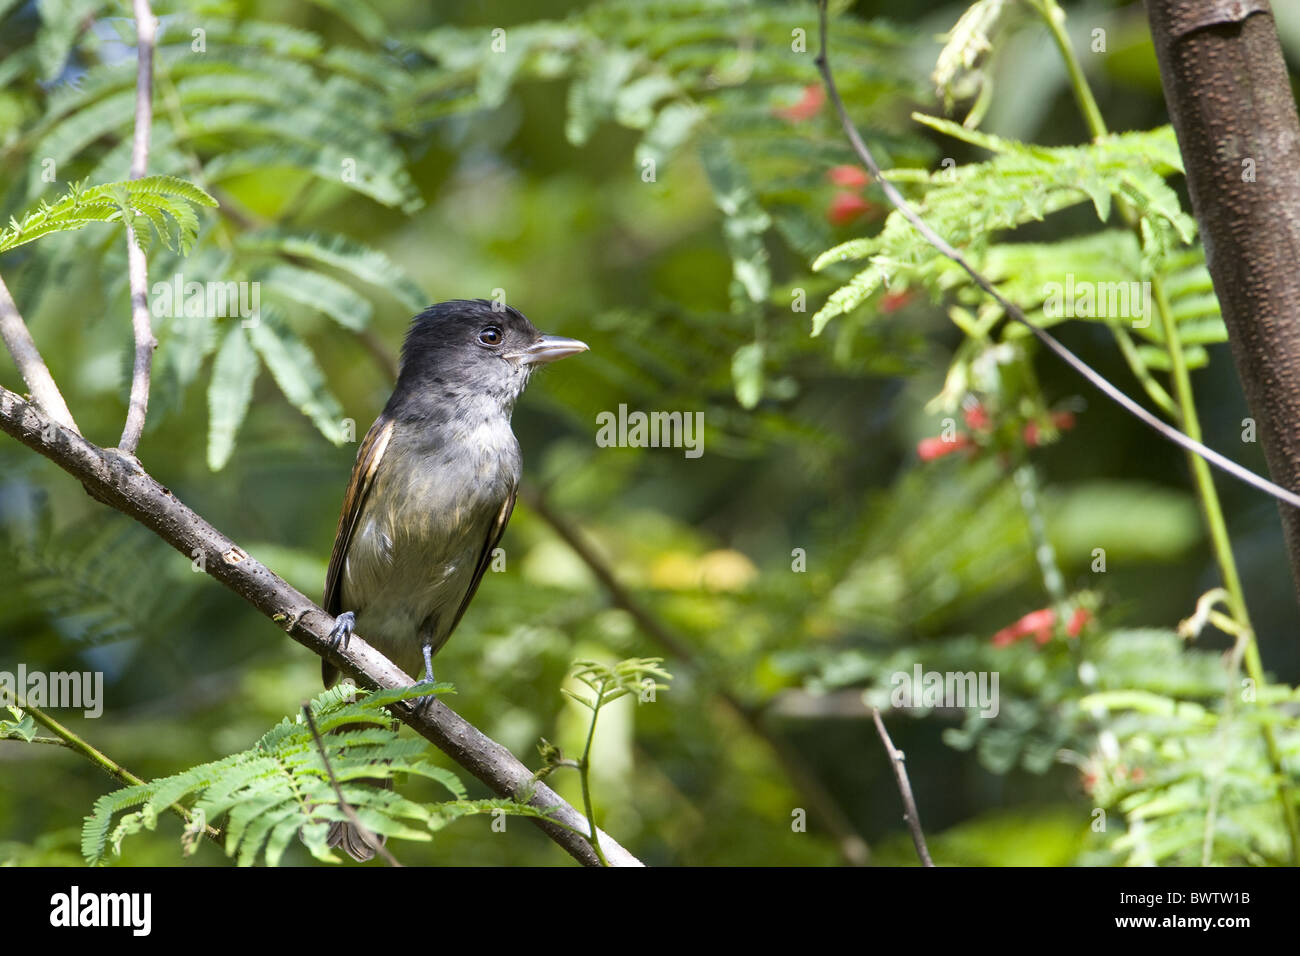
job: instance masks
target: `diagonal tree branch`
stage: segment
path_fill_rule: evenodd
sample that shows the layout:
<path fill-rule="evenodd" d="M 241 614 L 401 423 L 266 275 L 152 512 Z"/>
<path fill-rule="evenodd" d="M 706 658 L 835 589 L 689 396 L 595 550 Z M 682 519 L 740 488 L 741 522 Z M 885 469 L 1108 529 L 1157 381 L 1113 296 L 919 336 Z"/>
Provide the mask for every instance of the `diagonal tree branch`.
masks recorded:
<path fill-rule="evenodd" d="M 127 222 L 128 268 L 133 334 L 135 346 L 132 383 L 127 416 L 118 446 L 124 452 L 134 454 L 142 437 L 149 397 L 152 359 L 157 343 L 152 331 L 148 302 L 148 276 L 147 261 L 132 224 Z M 132 0 L 137 34 L 137 85 L 130 179 L 141 179 L 147 171 L 152 115 L 153 61 L 157 23 L 147 0 Z"/>
<path fill-rule="evenodd" d="M 148 474 L 134 457 L 96 446 L 7 389 L 0 388 L 0 430 L 47 458 L 81 482 L 96 499 L 138 521 L 283 628 L 297 642 L 330 661 L 362 687 L 374 689 L 411 686 L 412 679 L 361 639 L 354 636 L 347 650 L 330 649 L 329 637 L 334 618 L 239 547 Z M 408 702 L 393 705 L 394 714 L 435 745 L 500 796 L 515 799 L 528 795 L 531 806 L 551 810 L 554 821 L 534 820 L 556 843 L 585 865 L 598 866 L 597 858 L 582 832 L 590 829 L 586 818 L 545 785 L 534 781 L 532 772 L 513 755 L 438 700 L 417 709 Z M 609 836 L 597 830 L 604 855 L 611 866 L 639 866 L 641 862 Z"/>

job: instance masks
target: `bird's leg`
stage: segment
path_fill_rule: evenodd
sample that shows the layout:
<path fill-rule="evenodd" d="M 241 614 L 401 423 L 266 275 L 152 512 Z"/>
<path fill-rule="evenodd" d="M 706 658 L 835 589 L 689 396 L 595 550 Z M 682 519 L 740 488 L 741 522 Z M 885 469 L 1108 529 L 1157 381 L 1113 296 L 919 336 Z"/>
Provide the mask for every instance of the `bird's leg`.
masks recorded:
<path fill-rule="evenodd" d="M 435 681 L 432 665 L 432 658 L 434 650 L 434 639 L 437 629 L 436 620 L 431 618 L 425 620 L 420 628 L 419 633 L 422 654 L 425 666 L 424 677 L 417 683 L 432 685 Z M 413 704 L 418 710 L 422 710 L 430 705 L 435 698 L 435 694 L 429 694 L 415 700 Z"/>
<path fill-rule="evenodd" d="M 435 681 L 431 660 L 432 656 L 432 645 L 425 641 L 422 645 L 422 653 L 425 665 L 425 675 L 421 683 L 426 683 L 433 684 Z"/>

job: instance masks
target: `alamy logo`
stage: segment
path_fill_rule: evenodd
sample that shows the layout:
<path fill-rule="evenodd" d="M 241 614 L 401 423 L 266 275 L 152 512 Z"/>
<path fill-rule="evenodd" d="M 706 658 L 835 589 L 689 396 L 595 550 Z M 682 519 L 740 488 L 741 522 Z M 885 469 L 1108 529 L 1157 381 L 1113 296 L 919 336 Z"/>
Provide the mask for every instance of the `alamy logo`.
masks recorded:
<path fill-rule="evenodd" d="M 663 447 L 684 448 L 685 458 L 700 458 L 703 449 L 704 412 L 667 412 L 657 411 L 648 413 L 638 410 L 629 412 L 627 404 L 619 404 L 617 414 L 605 410 L 596 415 L 597 432 L 596 443 L 598 447 Z"/>
<path fill-rule="evenodd" d="M 1129 320 L 1134 328 L 1145 328 L 1151 323 L 1151 282 L 1108 282 L 1076 281 L 1074 274 L 1067 272 L 1064 283 L 1050 282 L 1045 285 L 1044 315 L 1050 318 L 1113 318 Z"/>
<path fill-rule="evenodd" d="M 0 671 L 0 706 L 29 706 L 43 708 L 82 709 L 85 718 L 98 718 L 103 712 L 102 696 L 103 672 L 58 672 L 28 671 L 25 665 L 20 663 L 16 672 Z"/>
<path fill-rule="evenodd" d="M 151 893 L 145 892 L 99 893 L 83 892 L 74 884 L 68 893 L 56 893 L 51 898 L 50 925 L 56 927 L 129 927 L 135 937 L 148 936 L 151 931 Z"/>
<path fill-rule="evenodd" d="M 980 717 L 993 718 L 999 713 L 999 672 L 950 672 L 922 671 L 922 664 L 916 663 L 912 673 L 900 671 L 891 675 L 891 705 L 895 708 L 926 707 L 967 708 L 980 707 Z"/>
<path fill-rule="evenodd" d="M 250 326 L 256 324 L 260 311 L 260 283 L 255 281 L 203 282 L 194 281 L 186 282 L 182 274 L 176 273 L 169 282 L 159 281 L 151 287 L 150 312 L 156 318 L 202 317 L 206 318 L 239 317 L 249 321 Z"/>

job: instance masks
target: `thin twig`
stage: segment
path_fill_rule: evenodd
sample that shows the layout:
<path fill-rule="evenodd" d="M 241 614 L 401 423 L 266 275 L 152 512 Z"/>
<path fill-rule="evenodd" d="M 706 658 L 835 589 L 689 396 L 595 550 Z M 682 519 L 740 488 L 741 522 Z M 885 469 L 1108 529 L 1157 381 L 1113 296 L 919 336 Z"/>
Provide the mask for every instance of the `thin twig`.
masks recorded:
<path fill-rule="evenodd" d="M 388 849 L 383 840 L 361 822 L 354 809 L 345 798 L 338 781 L 334 773 L 323 742 L 308 704 L 304 702 L 302 709 L 316 744 L 331 785 L 336 795 L 339 806 L 365 842 L 376 848 L 391 867 L 399 867 L 403 866 Z"/>
<path fill-rule="evenodd" d="M 33 737 L 29 739 L 15 733 L 9 733 L 7 734 L 0 734 L 0 741 L 13 741 L 23 743 L 48 745 L 57 746 L 69 749 L 76 749 L 72 744 L 65 740 L 55 737 Z"/>
<path fill-rule="evenodd" d="M 904 819 L 908 826 L 922 866 L 933 868 L 934 864 L 928 851 L 907 773 L 904 764 L 905 754 L 895 747 L 885 727 L 878 708 L 872 708 L 872 714 L 876 727 L 890 759 L 904 806 Z"/>
<path fill-rule="evenodd" d="M 961 253 L 936 233 L 910 206 L 895 186 L 887 179 L 854 124 L 838 91 L 828 59 L 827 0 L 819 0 L 820 47 L 816 62 L 828 94 L 854 152 L 879 185 L 888 201 L 918 232 L 930 245 L 965 271 L 974 283 L 997 302 L 1011 319 L 1022 325 L 1061 359 L 1105 395 L 1164 438 L 1195 454 L 1226 473 L 1296 508 L 1300 508 L 1300 496 L 1251 471 L 1166 423 L 1135 401 L 1081 359 L 1049 333 L 1030 322 L 1021 309 L 1000 293 L 990 280 L 972 266 Z"/>
<path fill-rule="evenodd" d="M 79 430 L 61 393 L 42 357 L 4 281 L 0 277 L 0 334 L 35 402 L 51 419 L 79 434 Z"/>
<path fill-rule="evenodd" d="M 284 629 L 292 639 L 333 663 L 365 689 L 409 688 L 415 681 L 356 635 L 346 649 L 333 647 L 330 637 L 335 619 L 199 516 L 144 470 L 137 460 L 109 452 L 51 421 L 38 407 L 0 386 L 0 429 L 76 478 L 98 500 L 145 526 L 190 561 L 201 556 L 203 569 Z M 576 860 L 591 867 L 599 863 L 583 832 L 589 830 L 587 818 L 544 784 L 533 782 L 533 773 L 511 753 L 437 700 L 425 706 L 393 705 L 392 713 L 434 744 L 499 796 L 515 799 L 525 795 L 529 804 L 550 814 L 532 821 Z M 613 838 L 597 830 L 604 855 L 612 866 L 641 866 L 641 862 Z"/>
<path fill-rule="evenodd" d="M 39 708 L 34 707 L 21 698 L 16 705 L 35 721 L 57 735 L 58 742 L 86 758 L 110 776 L 127 786 L 141 786 L 146 782 L 134 774 Z M 174 802 L 168 808 L 188 825 L 194 824 L 190 810 Z M 221 832 L 210 825 L 204 825 L 204 834 L 215 842 L 221 843 Z M 31 742 L 54 743 L 47 738 L 38 738 Z"/>
<path fill-rule="evenodd" d="M 126 421 L 117 447 L 124 452 L 134 454 L 142 437 L 149 399 L 152 357 L 157 344 L 152 331 L 148 302 L 148 273 L 146 257 L 138 241 L 133 224 L 127 223 L 128 267 L 133 335 L 135 346 L 132 383 Z M 137 36 L 137 85 L 130 179 L 141 179 L 147 171 L 152 115 L 153 60 L 156 35 L 156 21 L 147 0 L 132 0 Z"/>

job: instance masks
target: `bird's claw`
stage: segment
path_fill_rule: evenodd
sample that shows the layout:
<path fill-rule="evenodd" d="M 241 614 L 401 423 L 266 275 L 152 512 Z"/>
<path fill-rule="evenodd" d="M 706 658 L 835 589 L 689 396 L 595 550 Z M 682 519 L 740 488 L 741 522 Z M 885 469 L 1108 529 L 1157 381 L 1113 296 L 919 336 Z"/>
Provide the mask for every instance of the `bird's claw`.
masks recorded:
<path fill-rule="evenodd" d="M 355 613 L 348 611 L 340 614 L 336 617 L 334 625 L 328 637 L 331 650 L 338 650 L 341 645 L 342 650 L 346 651 L 355 628 Z"/>

